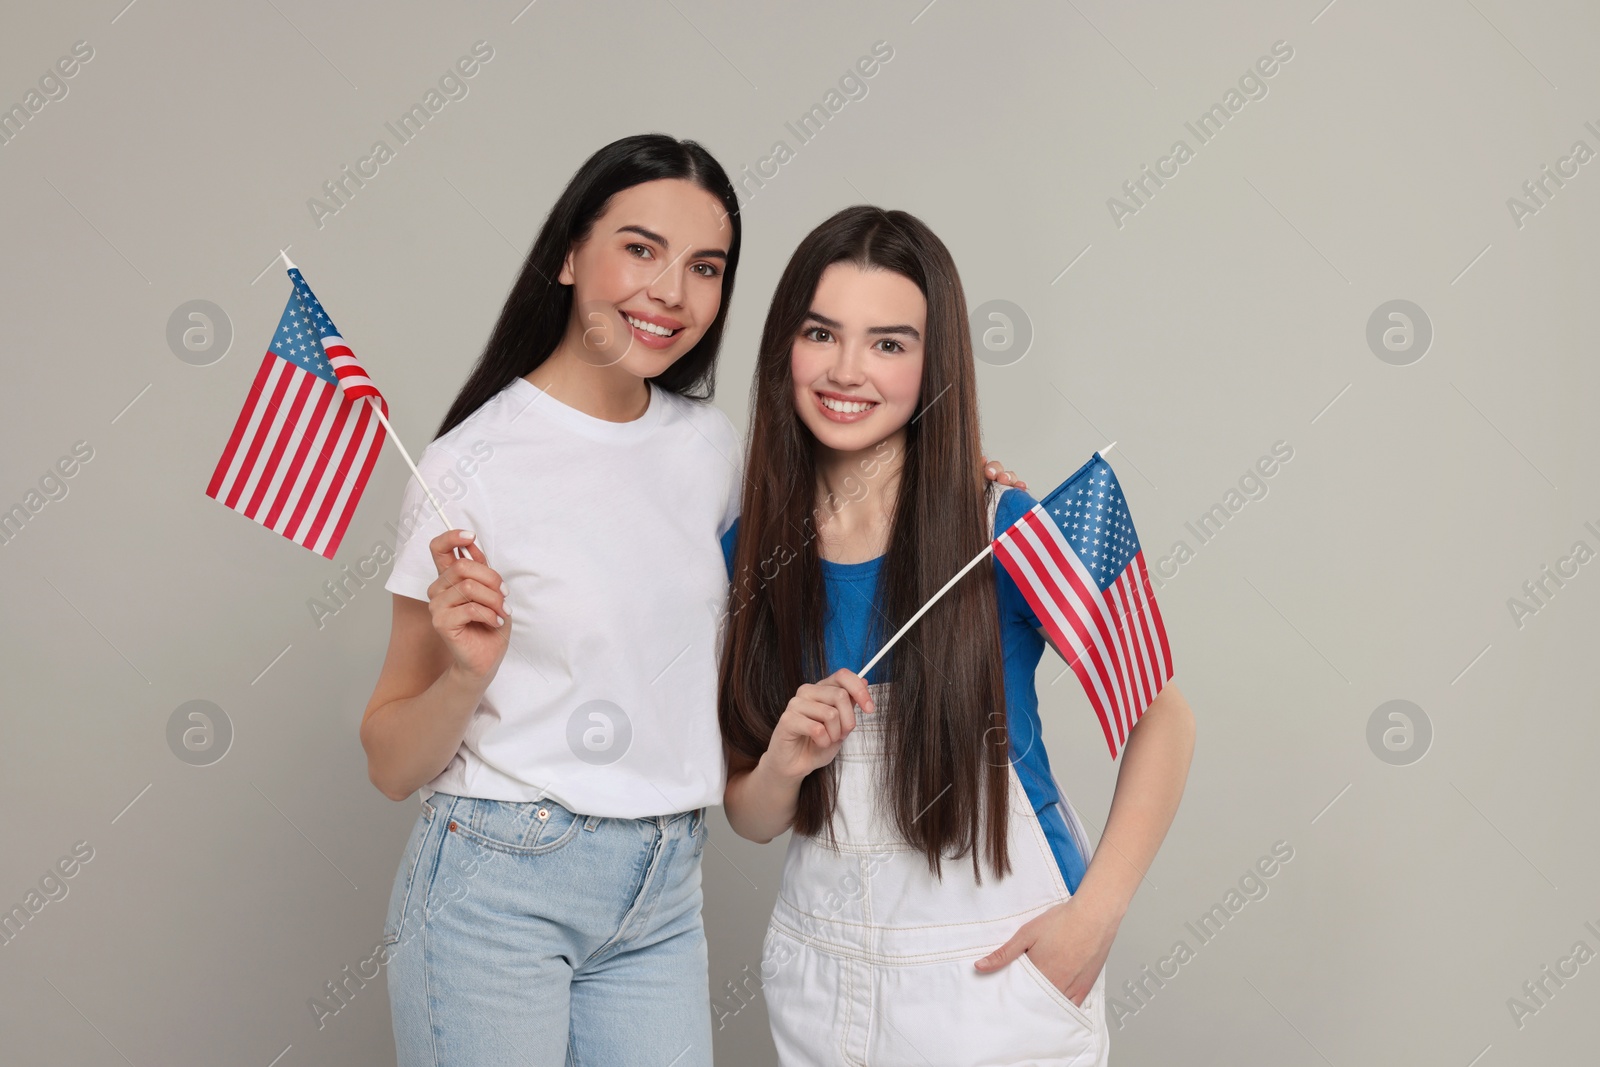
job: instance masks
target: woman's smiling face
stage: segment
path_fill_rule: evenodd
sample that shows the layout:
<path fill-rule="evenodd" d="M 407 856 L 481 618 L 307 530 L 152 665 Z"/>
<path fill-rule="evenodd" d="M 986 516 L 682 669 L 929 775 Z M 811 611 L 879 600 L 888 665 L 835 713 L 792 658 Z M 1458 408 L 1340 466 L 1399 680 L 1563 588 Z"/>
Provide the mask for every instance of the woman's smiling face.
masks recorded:
<path fill-rule="evenodd" d="M 863 269 L 850 262 L 837 262 L 824 270 L 790 353 L 795 406 L 803 423 L 824 447 L 843 453 L 869 449 L 905 426 L 916 412 L 922 375 L 927 305 L 920 288 L 906 276 L 882 269 Z"/>
<path fill-rule="evenodd" d="M 595 366 L 619 365 L 641 378 L 656 377 L 694 347 L 715 319 L 720 308 L 726 258 L 733 230 L 720 201 L 700 186 L 681 179 L 659 179 L 621 190 L 596 220 L 587 239 L 570 250 L 557 280 L 574 287 L 573 308 L 582 337 L 581 358 Z"/>

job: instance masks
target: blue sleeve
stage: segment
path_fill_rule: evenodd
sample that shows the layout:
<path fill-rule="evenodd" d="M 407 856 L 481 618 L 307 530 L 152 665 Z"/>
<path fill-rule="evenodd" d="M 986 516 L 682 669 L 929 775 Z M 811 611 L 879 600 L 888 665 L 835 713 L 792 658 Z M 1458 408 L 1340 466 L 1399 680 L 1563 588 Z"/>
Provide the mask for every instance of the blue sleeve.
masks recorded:
<path fill-rule="evenodd" d="M 736 517 L 730 526 L 721 537 L 721 544 L 725 560 L 725 564 L 730 580 L 733 574 L 732 568 L 737 539 L 737 532 L 739 521 Z"/>
<path fill-rule="evenodd" d="M 1019 618 L 1030 627 L 1036 630 L 1042 625 L 1012 576 L 999 559 L 995 558 L 993 562 L 995 568 L 999 609 L 1002 619 Z M 996 537 L 1008 528 L 1038 503 L 1024 490 L 1008 486 L 1002 493 L 997 506 L 995 521 Z"/>

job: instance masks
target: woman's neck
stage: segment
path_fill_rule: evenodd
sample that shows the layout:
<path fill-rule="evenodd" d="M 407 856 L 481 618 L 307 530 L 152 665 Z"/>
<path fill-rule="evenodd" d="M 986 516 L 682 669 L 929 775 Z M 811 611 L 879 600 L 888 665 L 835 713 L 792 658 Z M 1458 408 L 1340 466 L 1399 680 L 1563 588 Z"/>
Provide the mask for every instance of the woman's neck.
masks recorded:
<path fill-rule="evenodd" d="M 905 433 L 903 427 L 884 441 L 858 452 L 842 452 L 819 447 L 816 455 L 817 473 L 818 552 L 822 559 L 840 563 L 864 562 L 882 556 L 887 551 L 904 454 Z"/>
<path fill-rule="evenodd" d="M 649 406 L 650 398 L 648 382 L 616 365 L 596 366 L 575 353 L 564 340 L 541 365 L 524 377 L 528 381 L 564 404 L 598 419 L 620 423 L 633 421 L 643 416 Z"/>

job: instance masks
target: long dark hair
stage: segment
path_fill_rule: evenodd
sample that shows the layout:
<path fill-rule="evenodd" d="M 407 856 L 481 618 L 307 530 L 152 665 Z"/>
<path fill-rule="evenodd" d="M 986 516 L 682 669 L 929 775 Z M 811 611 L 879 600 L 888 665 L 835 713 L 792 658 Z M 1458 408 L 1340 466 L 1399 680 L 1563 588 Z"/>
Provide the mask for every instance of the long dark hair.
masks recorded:
<path fill-rule="evenodd" d="M 751 761 L 759 759 L 797 686 L 824 676 L 823 583 L 815 532 L 817 484 L 816 442 L 795 411 L 790 356 L 825 268 L 840 261 L 901 274 L 919 286 L 927 301 L 927 325 L 918 414 L 909 422 L 873 627 L 875 649 L 988 542 L 973 354 L 963 289 L 947 247 L 920 220 L 904 212 L 854 205 L 830 217 L 803 240 L 781 276 L 765 324 L 751 396 L 751 424 L 740 523 L 719 680 L 719 720 L 727 748 Z M 980 849 L 999 876 L 1009 873 L 1006 834 L 1009 770 L 1001 652 L 993 568 L 980 565 L 925 615 L 885 662 L 894 693 L 884 711 L 888 767 L 880 788 L 901 836 L 922 851 L 935 875 L 946 848 L 971 859 L 978 880 Z M 831 830 L 838 785 L 834 763 L 807 776 L 800 789 L 793 831 L 809 835 Z"/>
<path fill-rule="evenodd" d="M 447 433 L 517 377 L 525 376 L 547 360 L 565 334 L 572 311 L 573 288 L 556 281 L 568 251 L 586 238 L 616 192 L 657 179 L 684 179 L 695 183 L 719 199 L 732 226 L 732 237 L 722 277 L 721 303 L 717 315 L 694 347 L 652 380 L 657 386 L 694 400 L 712 399 L 716 364 L 733 290 L 741 243 L 741 222 L 734 190 L 722 166 L 698 143 L 653 132 L 620 138 L 595 152 L 576 172 L 548 214 L 508 296 L 483 353 L 440 424 L 436 437 Z"/>

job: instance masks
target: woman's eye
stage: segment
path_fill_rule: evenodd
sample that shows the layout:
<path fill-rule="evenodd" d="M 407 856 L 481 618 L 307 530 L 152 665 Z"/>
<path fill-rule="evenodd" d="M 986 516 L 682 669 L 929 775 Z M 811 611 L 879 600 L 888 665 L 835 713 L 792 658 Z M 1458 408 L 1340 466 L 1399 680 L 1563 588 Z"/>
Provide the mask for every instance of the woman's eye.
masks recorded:
<path fill-rule="evenodd" d="M 818 326 L 812 326 L 803 331 L 802 336 L 809 340 L 824 343 L 831 338 L 831 334 L 825 328 Z M 817 334 L 827 335 L 823 337 L 813 336 Z"/>
<path fill-rule="evenodd" d="M 721 272 L 717 267 L 709 263 L 703 263 L 699 264 L 695 264 L 693 270 L 702 267 L 706 268 L 706 273 L 702 276 L 709 277 L 717 277 Z"/>
<path fill-rule="evenodd" d="M 637 249 L 649 255 L 651 251 L 648 247 L 637 243 L 630 243 L 625 246 L 625 249 L 631 252 L 636 249 Z"/>
<path fill-rule="evenodd" d="M 895 346 L 894 349 L 890 350 L 892 352 L 904 351 L 904 346 L 899 342 L 891 338 L 884 338 L 881 343 Z"/>

